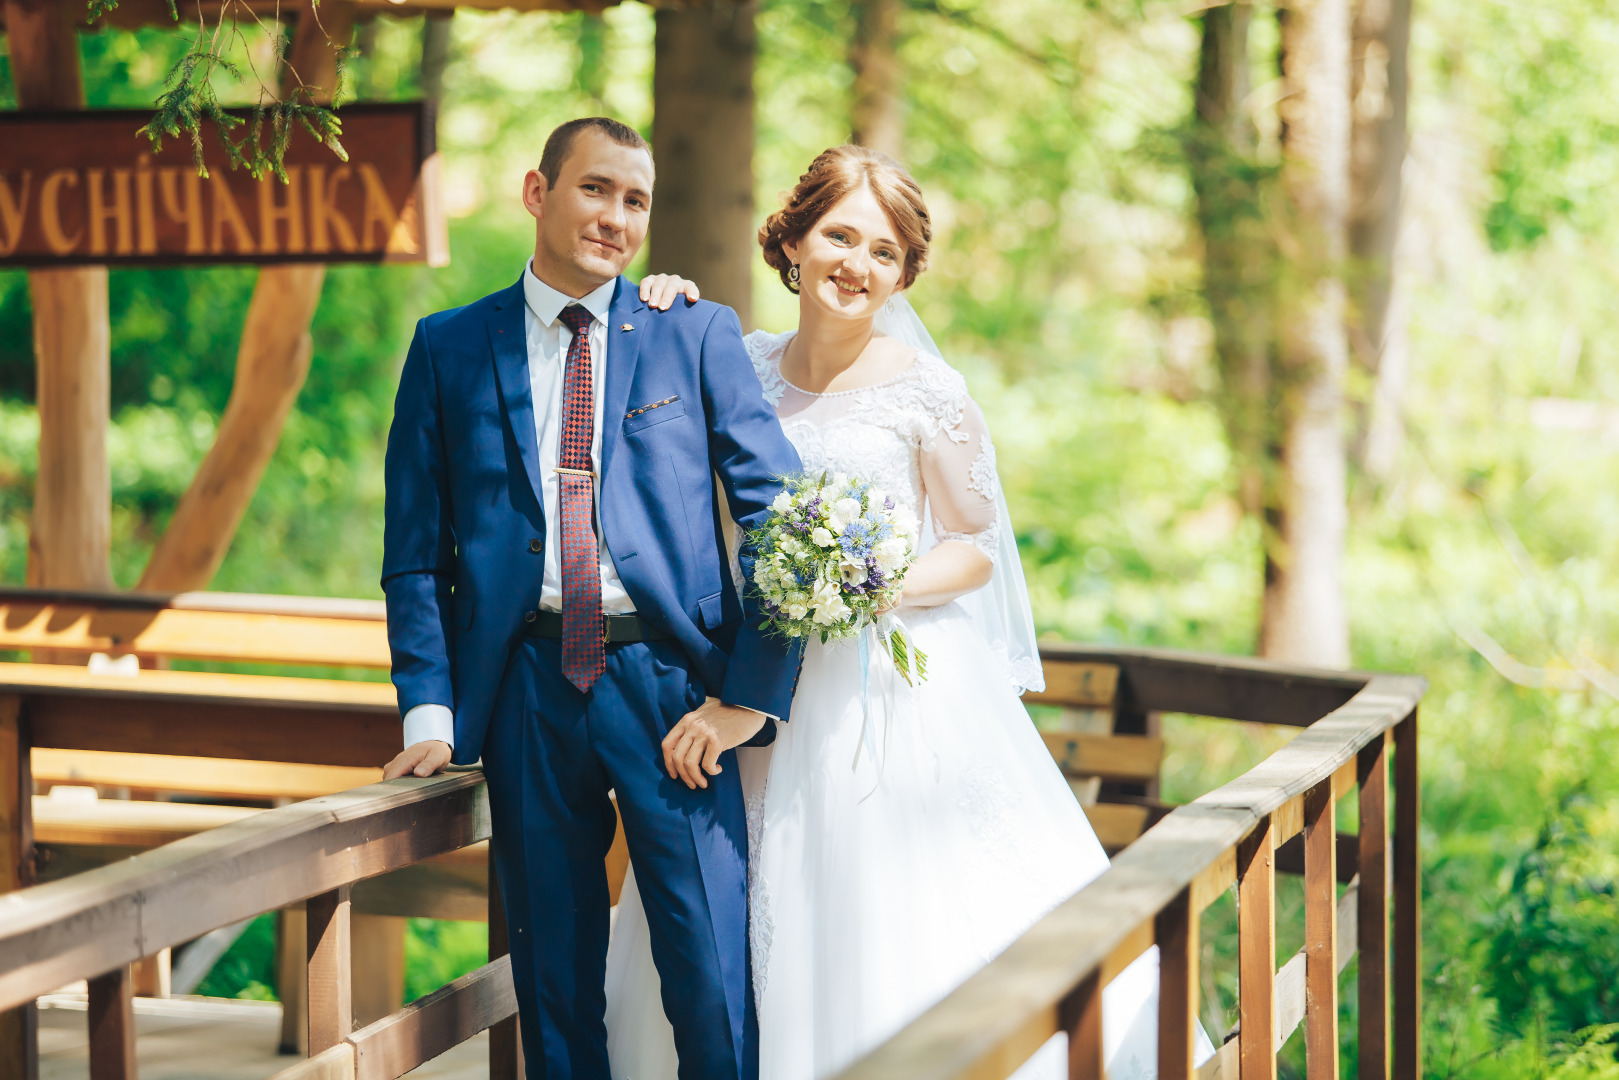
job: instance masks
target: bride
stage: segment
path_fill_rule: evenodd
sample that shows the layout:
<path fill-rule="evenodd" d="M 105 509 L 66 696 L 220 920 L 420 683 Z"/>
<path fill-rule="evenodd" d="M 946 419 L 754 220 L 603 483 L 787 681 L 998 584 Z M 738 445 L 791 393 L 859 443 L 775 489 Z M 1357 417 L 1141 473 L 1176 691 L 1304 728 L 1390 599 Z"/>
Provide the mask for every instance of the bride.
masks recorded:
<path fill-rule="evenodd" d="M 822 152 L 759 234 L 766 261 L 799 298 L 799 328 L 784 334 L 754 333 L 746 340 L 761 384 L 809 473 L 840 472 L 877 483 L 931 527 L 925 551 L 907 572 L 899 615 L 927 660 L 927 678 L 912 689 L 876 649 L 864 674 L 854 643 L 809 643 L 791 710 L 770 748 L 737 751 L 748 808 L 751 964 L 758 1017 L 760 1080 L 811 1080 L 835 1074 L 898 1032 L 1108 866 L 1103 850 L 1017 696 L 1043 684 L 1022 575 L 984 417 L 901 296 L 926 266 L 931 227 L 920 189 L 903 167 L 870 149 L 845 145 Z M 632 871 L 624 887 L 607 959 L 607 1023 L 613 1080 L 673 1080 L 678 1064 Z M 1110 1076 L 1156 1075 L 1157 955 L 1152 949 L 1108 986 L 1104 1002 L 1104 1050 Z M 1060 1035 L 1017 1073 L 1019 1079 L 1068 1075 Z"/>

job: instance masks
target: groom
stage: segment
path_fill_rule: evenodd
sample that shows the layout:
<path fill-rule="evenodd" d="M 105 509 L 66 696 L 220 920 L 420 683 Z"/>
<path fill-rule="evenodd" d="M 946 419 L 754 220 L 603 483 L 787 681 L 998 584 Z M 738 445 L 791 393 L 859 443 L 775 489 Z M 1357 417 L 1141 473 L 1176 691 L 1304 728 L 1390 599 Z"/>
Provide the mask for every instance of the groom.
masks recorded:
<path fill-rule="evenodd" d="M 385 774 L 428 776 L 449 761 L 484 764 L 529 1080 L 604 1080 L 608 1077 L 603 985 L 610 912 L 604 859 L 615 833 L 614 793 L 651 928 L 652 949 L 685 1080 L 755 1080 L 757 1032 L 746 942 L 746 826 L 733 746 L 774 737 L 766 717 L 787 717 L 797 656 L 763 633 L 760 612 L 734 588 L 720 526 L 724 514 L 752 529 L 800 461 L 763 398 L 733 310 L 706 302 L 649 308 L 621 273 L 645 240 L 655 172 L 648 147 L 636 131 L 608 118 L 587 118 L 557 127 L 524 184 L 523 202 L 537 222 L 534 255 L 517 283 L 467 306 L 420 320 L 403 369 L 387 451 L 383 589 L 406 747 Z M 729 505 L 715 503 L 715 475 Z"/>

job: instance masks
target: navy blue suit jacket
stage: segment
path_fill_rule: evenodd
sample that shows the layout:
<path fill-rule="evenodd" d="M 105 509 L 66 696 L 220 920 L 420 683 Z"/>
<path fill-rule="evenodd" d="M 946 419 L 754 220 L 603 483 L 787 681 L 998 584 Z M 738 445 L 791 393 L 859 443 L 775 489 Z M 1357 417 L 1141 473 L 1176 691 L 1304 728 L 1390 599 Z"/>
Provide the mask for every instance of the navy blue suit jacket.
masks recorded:
<path fill-rule="evenodd" d="M 400 713 L 429 702 L 452 707 L 455 718 L 454 761 L 465 764 L 480 758 L 498 684 L 541 591 L 546 534 L 528 368 L 522 281 L 469 305 L 420 319 L 403 369 L 387 449 L 383 586 Z M 763 397 L 733 310 L 704 300 L 660 312 L 641 303 L 635 284 L 620 276 L 609 314 L 601 446 L 599 527 L 623 585 L 643 618 L 677 638 L 712 696 L 787 718 L 799 651 L 762 632 L 762 614 L 747 596 L 739 597 L 728 569 L 721 514 L 728 511 L 746 530 L 762 523 L 784 477 L 800 470 L 800 460 Z M 715 504 L 716 474 L 730 507 Z"/>

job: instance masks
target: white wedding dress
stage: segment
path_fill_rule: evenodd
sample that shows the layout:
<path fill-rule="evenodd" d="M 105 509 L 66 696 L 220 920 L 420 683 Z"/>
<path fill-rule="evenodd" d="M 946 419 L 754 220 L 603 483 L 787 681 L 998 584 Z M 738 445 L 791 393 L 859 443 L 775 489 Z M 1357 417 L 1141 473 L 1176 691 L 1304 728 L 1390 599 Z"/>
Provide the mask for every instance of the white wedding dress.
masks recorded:
<path fill-rule="evenodd" d="M 1013 670 L 1004 654 L 990 647 L 961 602 L 901 613 L 917 648 L 927 655 L 927 680 L 911 689 L 879 650 L 871 649 L 865 703 L 876 738 L 864 741 L 860 652 L 853 643 L 809 644 L 788 722 L 779 724 L 773 747 L 738 751 L 749 821 L 751 961 L 760 1025 L 760 1080 L 812 1080 L 833 1075 L 899 1031 L 1109 865 L 1103 849 L 1017 696 L 1039 673 Z M 933 543 L 966 542 L 996 558 L 1002 525 L 993 445 L 962 377 L 941 359 L 920 351 L 910 369 L 880 385 L 844 393 L 810 394 L 784 381 L 778 364 L 788 336 L 755 332 L 746 340 L 762 385 L 809 472 L 841 472 L 875 482 L 931 525 Z M 624 887 L 609 950 L 607 977 L 609 1052 L 613 1080 L 675 1080 L 677 1064 L 633 872 Z M 1110 1077 L 1131 1078 L 1156 1075 L 1157 955 L 1152 949 L 1108 986 L 1104 1002 L 1104 1050 Z M 1067 1077 L 1064 1041 L 1059 1035 L 1017 1073 L 1019 1080 Z"/>

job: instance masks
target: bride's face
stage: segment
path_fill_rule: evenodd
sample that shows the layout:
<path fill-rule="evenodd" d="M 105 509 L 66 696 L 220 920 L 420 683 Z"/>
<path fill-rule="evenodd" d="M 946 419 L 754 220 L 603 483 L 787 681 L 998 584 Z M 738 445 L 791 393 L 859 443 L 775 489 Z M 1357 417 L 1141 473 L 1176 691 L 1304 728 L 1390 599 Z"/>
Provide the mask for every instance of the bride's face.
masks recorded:
<path fill-rule="evenodd" d="M 830 313 L 844 318 L 872 318 L 900 287 L 906 253 L 889 218 L 869 188 L 862 186 L 832 206 L 798 243 L 784 244 L 783 251 L 800 267 L 800 296 Z"/>

